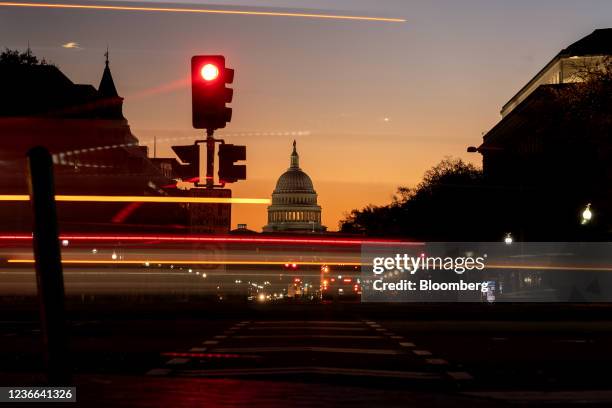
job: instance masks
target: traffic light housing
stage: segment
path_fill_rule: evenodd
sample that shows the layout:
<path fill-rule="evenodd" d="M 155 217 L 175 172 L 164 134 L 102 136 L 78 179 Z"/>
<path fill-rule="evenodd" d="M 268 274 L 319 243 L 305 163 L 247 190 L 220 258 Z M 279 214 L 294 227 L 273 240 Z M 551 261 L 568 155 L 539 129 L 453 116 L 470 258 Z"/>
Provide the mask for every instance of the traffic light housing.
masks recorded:
<path fill-rule="evenodd" d="M 179 158 L 183 164 L 178 166 L 175 171 L 182 180 L 195 179 L 199 178 L 200 168 L 200 146 L 196 144 L 191 145 L 186 145 L 172 146 L 172 149 Z"/>
<path fill-rule="evenodd" d="M 218 55 L 201 55 L 192 57 L 191 62 L 192 106 L 192 120 L 194 129 L 206 129 L 212 131 L 220 128 L 224 128 L 227 123 L 231 121 L 232 109 L 226 106 L 226 104 L 232 102 L 233 90 L 225 85 L 233 83 L 234 70 L 225 67 L 225 60 L 224 56 Z"/>
<path fill-rule="evenodd" d="M 239 165 L 233 164 L 237 161 L 246 160 L 246 146 L 238 146 L 231 144 L 221 144 L 219 147 L 219 169 L 218 174 L 220 182 L 225 183 L 232 183 L 238 180 L 246 180 L 246 165 Z"/>

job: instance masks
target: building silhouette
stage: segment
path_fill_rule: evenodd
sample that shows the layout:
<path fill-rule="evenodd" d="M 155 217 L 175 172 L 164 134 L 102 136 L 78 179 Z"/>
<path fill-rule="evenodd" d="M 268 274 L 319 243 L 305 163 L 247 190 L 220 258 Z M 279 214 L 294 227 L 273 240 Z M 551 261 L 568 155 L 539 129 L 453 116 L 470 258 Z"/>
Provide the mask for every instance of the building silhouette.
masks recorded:
<path fill-rule="evenodd" d="M 607 57 L 612 55 L 612 28 L 598 29 L 587 36 L 579 40 L 562 50 L 557 54 L 502 107 L 501 112 L 502 117 L 506 116 L 511 112 L 532 93 L 541 85 L 567 84 L 580 82 L 584 79 L 580 72 L 586 68 L 597 66 Z"/>
<path fill-rule="evenodd" d="M 324 232 L 327 228 L 321 224 L 321 208 L 317 203 L 317 195 L 311 179 L 299 166 L 299 158 L 295 140 L 290 158 L 290 167 L 279 177 L 272 195 L 272 203 L 268 208 L 268 224 L 263 227 L 264 232 L 316 232 Z"/>
<path fill-rule="evenodd" d="M 612 29 L 599 29 L 562 50 L 501 109 L 502 119 L 484 135 L 482 145 L 468 150 L 482 153 L 484 178 L 491 194 L 497 201 L 493 204 L 495 217 L 502 217 L 515 234 L 531 240 L 570 240 L 586 238 L 585 231 L 591 230 L 591 238 L 604 238 L 612 233 L 612 152 L 609 123 L 612 117 L 609 82 L 594 83 L 587 80 L 593 73 L 602 72 L 609 66 L 612 53 Z M 597 221 L 587 228 L 579 225 L 579 215 L 589 202 L 597 213 Z"/>
<path fill-rule="evenodd" d="M 7 50 L 0 61 L 0 185 L 0 194 L 27 194 L 26 153 L 33 146 L 44 146 L 53 154 L 56 193 L 72 195 L 187 196 L 201 196 L 201 190 L 180 190 L 176 188 L 174 168 L 181 166 L 175 158 L 157 161 L 148 157 L 148 147 L 140 145 L 123 114 L 123 99 L 118 93 L 111 71 L 107 52 L 101 79 L 98 88 L 88 84 L 75 84 L 55 66 L 40 62 L 28 52 L 21 55 L 21 59 L 11 57 Z M 60 202 L 57 207 L 62 231 L 94 231 L 106 230 L 228 232 L 230 224 L 229 205 L 201 204 L 129 203 L 86 203 Z M 22 203 L 5 202 L 0 210 L 0 221 L 6 230 L 27 230 L 31 228 L 30 208 Z"/>
<path fill-rule="evenodd" d="M 122 112 L 123 100 L 117 93 L 107 58 L 98 90 L 91 85 L 75 84 L 55 66 L 44 64 L 22 64 L 0 63 L 0 83 L 3 91 L 0 97 L 0 158 L 4 167 L 17 172 L 13 177 L 14 183 L 3 184 L 3 188 L 24 190 L 25 155 L 30 147 L 40 145 L 46 147 L 55 157 L 58 189 L 83 189 L 87 187 L 78 181 L 89 179 L 88 186 L 100 183 L 102 187 L 142 193 L 142 187 L 129 180 L 125 183 L 117 179 L 105 186 L 104 180 L 115 178 L 119 175 L 124 176 L 146 175 L 157 184 L 167 182 L 159 171 L 147 159 L 147 148 L 139 144 Z"/>

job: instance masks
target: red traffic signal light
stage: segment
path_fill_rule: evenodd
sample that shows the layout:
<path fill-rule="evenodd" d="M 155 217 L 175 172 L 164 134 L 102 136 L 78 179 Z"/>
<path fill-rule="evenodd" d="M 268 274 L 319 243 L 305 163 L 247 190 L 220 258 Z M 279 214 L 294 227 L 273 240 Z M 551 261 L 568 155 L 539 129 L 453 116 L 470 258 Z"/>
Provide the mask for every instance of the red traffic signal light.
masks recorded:
<path fill-rule="evenodd" d="M 233 90 L 225 85 L 233 82 L 234 70 L 225 67 L 225 58 L 220 55 L 193 56 L 191 60 L 192 104 L 192 119 L 194 128 L 212 130 L 225 127 L 226 123 L 231 121 L 232 110 L 225 105 L 231 102 L 233 97 Z"/>
<path fill-rule="evenodd" d="M 219 70 L 217 66 L 213 64 L 209 63 L 203 66 L 200 71 L 201 77 L 206 81 L 211 81 L 217 79 L 219 75 Z"/>
<path fill-rule="evenodd" d="M 239 146 L 231 144 L 221 144 L 219 147 L 219 172 L 218 170 L 219 180 L 223 183 L 230 183 L 246 179 L 246 165 L 239 165 L 233 164 L 237 161 L 246 160 L 246 146 Z"/>

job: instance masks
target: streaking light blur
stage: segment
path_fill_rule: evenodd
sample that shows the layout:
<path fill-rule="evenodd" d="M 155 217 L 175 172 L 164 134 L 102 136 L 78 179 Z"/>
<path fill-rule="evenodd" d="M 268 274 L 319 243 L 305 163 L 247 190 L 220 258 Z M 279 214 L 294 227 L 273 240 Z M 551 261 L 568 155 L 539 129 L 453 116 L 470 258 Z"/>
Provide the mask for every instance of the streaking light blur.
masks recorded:
<path fill-rule="evenodd" d="M 0 6 L 9 7 L 53 8 L 66 9 L 112 10 L 119 11 L 169 12 L 180 13 L 198 13 L 215 14 L 238 15 L 261 16 L 288 17 L 314 18 L 323 19 L 346 20 L 368 21 L 389 22 L 401 23 L 406 22 L 406 19 L 400 18 L 393 18 L 362 16 L 339 15 L 327 14 L 262 11 L 234 10 L 208 9 L 176 8 L 164 7 L 148 7 L 108 5 L 78 4 L 38 3 L 6 2 L 0 2 Z"/>
<path fill-rule="evenodd" d="M 248 260 L 243 261 L 229 260 L 216 260 L 212 261 L 198 260 L 157 260 L 154 262 L 160 265 L 284 265 L 283 261 L 270 261 Z M 106 264 L 127 265 L 142 265 L 146 263 L 146 260 L 119 260 L 117 254 L 113 253 L 110 260 L 71 259 L 62 259 L 62 264 L 97 264 L 102 265 Z M 329 265 L 340 266 L 361 266 L 363 263 L 357 262 L 341 261 L 343 262 L 325 262 Z M 16 264 L 31 264 L 35 262 L 34 259 L 8 259 L 6 262 Z M 320 265 L 322 262 L 310 261 L 303 261 L 302 264 L 307 265 Z"/>
<path fill-rule="evenodd" d="M 232 198 L 210 197 L 189 197 L 147 196 L 105 196 L 71 195 L 56 195 L 56 201 L 69 202 L 131 202 L 154 203 L 207 203 L 230 204 L 270 204 L 270 199 L 264 198 Z M 0 195 L 0 201 L 29 201 L 30 197 L 27 195 Z"/>

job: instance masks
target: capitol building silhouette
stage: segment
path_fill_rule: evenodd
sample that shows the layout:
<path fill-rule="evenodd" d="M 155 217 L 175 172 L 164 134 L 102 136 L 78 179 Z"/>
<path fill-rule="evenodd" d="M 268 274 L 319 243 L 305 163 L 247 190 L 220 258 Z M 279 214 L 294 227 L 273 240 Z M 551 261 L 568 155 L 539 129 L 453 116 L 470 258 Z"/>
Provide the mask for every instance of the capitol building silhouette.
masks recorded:
<path fill-rule="evenodd" d="M 295 140 L 290 158 L 290 167 L 279 177 L 272 195 L 272 203 L 268 208 L 268 224 L 263 227 L 263 232 L 279 232 L 320 233 L 326 231 L 326 227 L 321 224 L 321 208 L 317 203 L 317 195 L 311 179 L 299 166 L 299 158 Z"/>

